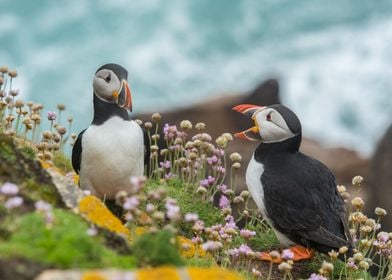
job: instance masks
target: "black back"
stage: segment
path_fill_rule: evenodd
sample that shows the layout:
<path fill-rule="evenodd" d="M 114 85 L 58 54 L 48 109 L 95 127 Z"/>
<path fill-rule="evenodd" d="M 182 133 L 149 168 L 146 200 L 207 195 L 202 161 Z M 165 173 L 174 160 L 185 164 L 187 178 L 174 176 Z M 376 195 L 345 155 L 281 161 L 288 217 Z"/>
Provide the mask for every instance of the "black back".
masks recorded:
<path fill-rule="evenodd" d="M 298 148 L 301 141 L 301 134 L 280 143 L 260 143 L 255 152 L 255 160 L 263 164 L 264 172 L 260 179 L 263 186 L 266 211 L 273 224 L 274 228 L 286 235 L 289 239 L 304 246 L 313 248 L 321 252 L 326 253 L 333 249 L 337 250 L 342 246 L 351 247 L 351 239 L 346 220 L 346 214 L 343 200 L 337 190 L 334 176 L 324 164 L 299 152 Z"/>

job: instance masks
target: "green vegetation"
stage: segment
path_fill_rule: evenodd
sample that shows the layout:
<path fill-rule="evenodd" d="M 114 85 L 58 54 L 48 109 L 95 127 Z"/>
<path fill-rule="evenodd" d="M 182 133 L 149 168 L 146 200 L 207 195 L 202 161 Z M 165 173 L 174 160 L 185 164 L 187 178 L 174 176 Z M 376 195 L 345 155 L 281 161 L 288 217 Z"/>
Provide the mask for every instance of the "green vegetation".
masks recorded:
<path fill-rule="evenodd" d="M 0 244 L 0 255 L 7 258 L 18 257 L 23 257 L 30 260 L 48 264 L 61 268 L 94 268 L 111 267 L 126 268 L 130 269 L 135 267 L 135 260 L 133 256 L 122 256 L 103 246 L 98 237 L 92 237 L 87 234 L 88 225 L 81 217 L 63 210 L 53 210 L 54 218 L 53 224 L 48 225 L 45 221 L 45 217 L 39 213 L 32 213 L 24 215 L 17 221 L 15 230 L 8 240 L 6 240 Z"/>
<path fill-rule="evenodd" d="M 151 232 L 143 234 L 136 238 L 133 245 L 133 251 L 138 267 L 150 266 L 154 267 L 162 265 L 170 265 L 179 266 L 184 265 L 184 261 L 183 261 L 179 252 L 179 246 L 175 234 L 166 230 L 162 230 L 155 232 Z"/>

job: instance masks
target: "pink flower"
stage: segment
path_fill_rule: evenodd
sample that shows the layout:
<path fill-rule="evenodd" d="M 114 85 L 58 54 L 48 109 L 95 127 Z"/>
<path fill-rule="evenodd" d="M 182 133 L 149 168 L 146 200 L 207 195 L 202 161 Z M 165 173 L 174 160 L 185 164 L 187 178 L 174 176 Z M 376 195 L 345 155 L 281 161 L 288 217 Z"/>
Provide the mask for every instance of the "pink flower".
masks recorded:
<path fill-rule="evenodd" d="M 165 179 L 169 180 L 170 179 L 176 178 L 177 177 L 176 174 L 171 173 L 170 171 L 169 173 L 165 174 Z"/>
<path fill-rule="evenodd" d="M 238 249 L 240 254 L 247 256 L 248 255 L 252 252 L 253 252 L 251 248 L 247 245 L 245 244 L 241 244 L 239 248 Z"/>
<path fill-rule="evenodd" d="M 52 208 L 52 206 L 48 203 L 42 200 L 40 200 L 36 202 L 35 205 L 36 210 L 43 212 L 47 212 L 51 210 Z"/>
<path fill-rule="evenodd" d="M 192 228 L 193 230 L 194 231 L 199 233 L 204 230 L 204 222 L 200 220 L 199 220 L 195 222 Z"/>
<path fill-rule="evenodd" d="M 56 120 L 57 116 L 56 112 L 50 111 L 47 113 L 47 117 L 49 121 L 53 121 Z"/>
<path fill-rule="evenodd" d="M 186 222 L 194 222 L 198 220 L 199 219 L 198 214 L 194 213 L 186 213 L 184 218 Z"/>
<path fill-rule="evenodd" d="M 6 207 L 4 208 L 11 209 L 16 208 L 22 205 L 23 203 L 23 198 L 19 196 L 14 196 L 16 197 L 12 197 L 7 200 L 4 205 Z"/>
<path fill-rule="evenodd" d="M 249 254 L 253 252 L 253 251 L 249 246 L 245 244 L 241 244 L 238 248 L 230 249 L 228 251 L 229 254 L 234 257 L 244 256 L 248 256 Z"/>
<path fill-rule="evenodd" d="M 240 231 L 240 235 L 245 238 L 248 239 L 256 235 L 256 233 L 257 232 L 246 229 L 241 229 Z"/>
<path fill-rule="evenodd" d="M 208 179 L 203 179 L 200 181 L 200 185 L 206 188 L 209 186 Z"/>
<path fill-rule="evenodd" d="M 165 206 L 166 210 L 167 209 L 166 213 L 167 217 L 171 220 L 179 220 L 181 216 L 180 213 L 180 208 L 177 204 L 176 200 L 171 198 L 167 198 Z"/>
<path fill-rule="evenodd" d="M 151 203 L 148 203 L 146 206 L 146 212 L 150 213 L 154 211 L 155 210 L 155 206 Z"/>
<path fill-rule="evenodd" d="M 217 149 L 215 149 L 214 154 L 216 154 L 218 156 L 224 156 L 224 150 L 219 148 Z"/>
<path fill-rule="evenodd" d="M 175 125 L 173 126 L 168 126 L 170 125 L 166 123 L 163 128 L 164 135 L 165 139 L 173 139 L 176 135 L 177 131 L 177 127 Z"/>
<path fill-rule="evenodd" d="M 16 185 L 12 183 L 7 182 L 0 188 L 0 192 L 3 194 L 11 196 L 16 195 L 19 191 L 19 187 Z"/>
<path fill-rule="evenodd" d="M 203 240 L 201 237 L 197 236 L 192 238 L 192 242 L 195 244 L 200 244 L 204 241 Z"/>
<path fill-rule="evenodd" d="M 127 210 L 134 210 L 138 207 L 140 203 L 138 198 L 136 196 L 132 196 L 132 197 L 127 198 L 124 203 L 123 206 L 124 209 Z"/>
<path fill-rule="evenodd" d="M 133 189 L 132 190 L 133 193 L 138 193 L 144 186 L 145 180 L 146 182 L 146 177 L 142 176 L 131 176 L 130 178 L 130 182 L 132 186 Z"/>
<path fill-rule="evenodd" d="M 328 280 L 327 278 L 321 275 L 320 275 L 313 273 L 308 280 Z"/>
<path fill-rule="evenodd" d="M 210 166 L 211 165 L 218 163 L 218 159 L 219 160 L 217 156 L 216 155 L 212 155 L 214 156 L 207 158 L 207 162 Z"/>
<path fill-rule="evenodd" d="M 160 162 L 160 166 L 166 169 L 170 169 L 171 165 L 170 161 L 166 161 L 164 162 Z"/>
<path fill-rule="evenodd" d="M 54 220 L 54 216 L 52 212 L 51 211 L 47 211 L 46 213 L 45 211 L 45 222 L 47 225 L 52 224 Z"/>
<path fill-rule="evenodd" d="M 377 235 L 377 239 L 382 242 L 385 243 L 389 240 L 389 234 L 386 232 L 379 232 Z"/>
<path fill-rule="evenodd" d="M 221 195 L 219 202 L 219 207 L 222 209 L 226 208 L 230 206 L 230 202 L 228 198 L 224 195 Z"/>
<path fill-rule="evenodd" d="M 221 174 L 223 174 L 227 171 L 226 170 L 225 168 L 221 166 L 217 166 L 216 169 L 217 172 Z"/>
<path fill-rule="evenodd" d="M 281 257 L 286 260 L 292 260 L 294 258 L 294 254 L 290 249 L 286 249 L 282 251 Z"/>
<path fill-rule="evenodd" d="M 227 186 L 224 184 L 220 184 L 222 185 L 218 185 L 218 187 L 219 191 L 223 193 L 227 190 Z"/>
<path fill-rule="evenodd" d="M 222 243 L 218 241 L 207 241 L 206 243 L 202 244 L 202 246 L 203 250 L 208 251 L 215 251 L 221 248 L 222 248 Z"/>
<path fill-rule="evenodd" d="M 98 231 L 97 230 L 95 227 L 89 227 L 91 228 L 87 229 L 87 235 L 92 236 L 93 236 L 97 235 Z"/>

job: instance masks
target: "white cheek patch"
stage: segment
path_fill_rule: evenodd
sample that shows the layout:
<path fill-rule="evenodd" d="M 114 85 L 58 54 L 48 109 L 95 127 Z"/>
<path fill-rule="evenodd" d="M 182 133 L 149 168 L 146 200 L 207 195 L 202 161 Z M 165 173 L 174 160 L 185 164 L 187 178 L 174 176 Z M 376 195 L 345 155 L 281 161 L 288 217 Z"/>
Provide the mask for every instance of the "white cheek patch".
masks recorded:
<path fill-rule="evenodd" d="M 271 109 L 262 111 L 256 115 L 256 121 L 259 127 L 261 137 L 262 137 L 264 143 L 281 142 L 295 136 L 288 127 L 284 119 L 277 111 Z M 271 120 L 267 120 L 267 115 L 270 114 Z"/>
<path fill-rule="evenodd" d="M 94 76 L 93 83 L 93 88 L 95 93 L 99 98 L 104 100 L 107 101 L 112 99 L 113 92 L 119 90 L 120 86 L 120 82 L 118 78 L 114 72 L 110 70 L 104 69 L 100 71 Z M 109 78 L 111 78 L 109 83 L 104 80 L 104 78 L 110 73 L 111 77 Z"/>

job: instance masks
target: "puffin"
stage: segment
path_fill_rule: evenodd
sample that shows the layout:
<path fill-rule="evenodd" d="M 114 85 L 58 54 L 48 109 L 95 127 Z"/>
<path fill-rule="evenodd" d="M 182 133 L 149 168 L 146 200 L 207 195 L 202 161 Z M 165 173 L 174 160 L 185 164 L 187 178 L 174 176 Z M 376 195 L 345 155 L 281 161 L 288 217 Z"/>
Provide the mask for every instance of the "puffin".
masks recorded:
<path fill-rule="evenodd" d="M 252 197 L 265 220 L 273 230 L 282 246 L 289 247 L 294 254 L 294 261 L 310 259 L 316 251 L 326 254 L 333 250 L 338 251 L 342 246 L 346 246 L 351 253 L 353 247 L 353 243 L 347 222 L 345 205 L 343 199 L 338 192 L 334 176 L 327 166 L 317 160 L 306 155 L 299 151 L 302 138 L 302 132 L 300 120 L 292 110 L 280 104 L 276 104 L 268 106 L 260 106 L 249 104 L 241 104 L 232 109 L 243 114 L 252 119 L 255 125 L 248 129 L 235 134 L 237 138 L 254 141 L 260 141 L 248 165 L 246 172 L 246 183 Z M 261 253 L 261 259 L 267 261 L 273 261 L 267 252 Z M 282 261 L 277 258 L 276 262 Z"/>
<path fill-rule="evenodd" d="M 79 184 L 82 189 L 90 191 L 94 195 L 108 201 L 114 201 L 116 194 L 120 191 L 132 191 L 131 176 L 144 176 L 144 167 L 149 158 L 149 147 L 148 138 L 143 130 L 129 115 L 132 110 L 132 95 L 127 81 L 128 73 L 122 66 L 112 63 L 101 66 L 95 73 L 93 80 L 93 102 L 94 112 L 93 119 L 89 127 L 79 133 L 72 150 L 72 165 L 76 173 L 80 176 Z"/>

